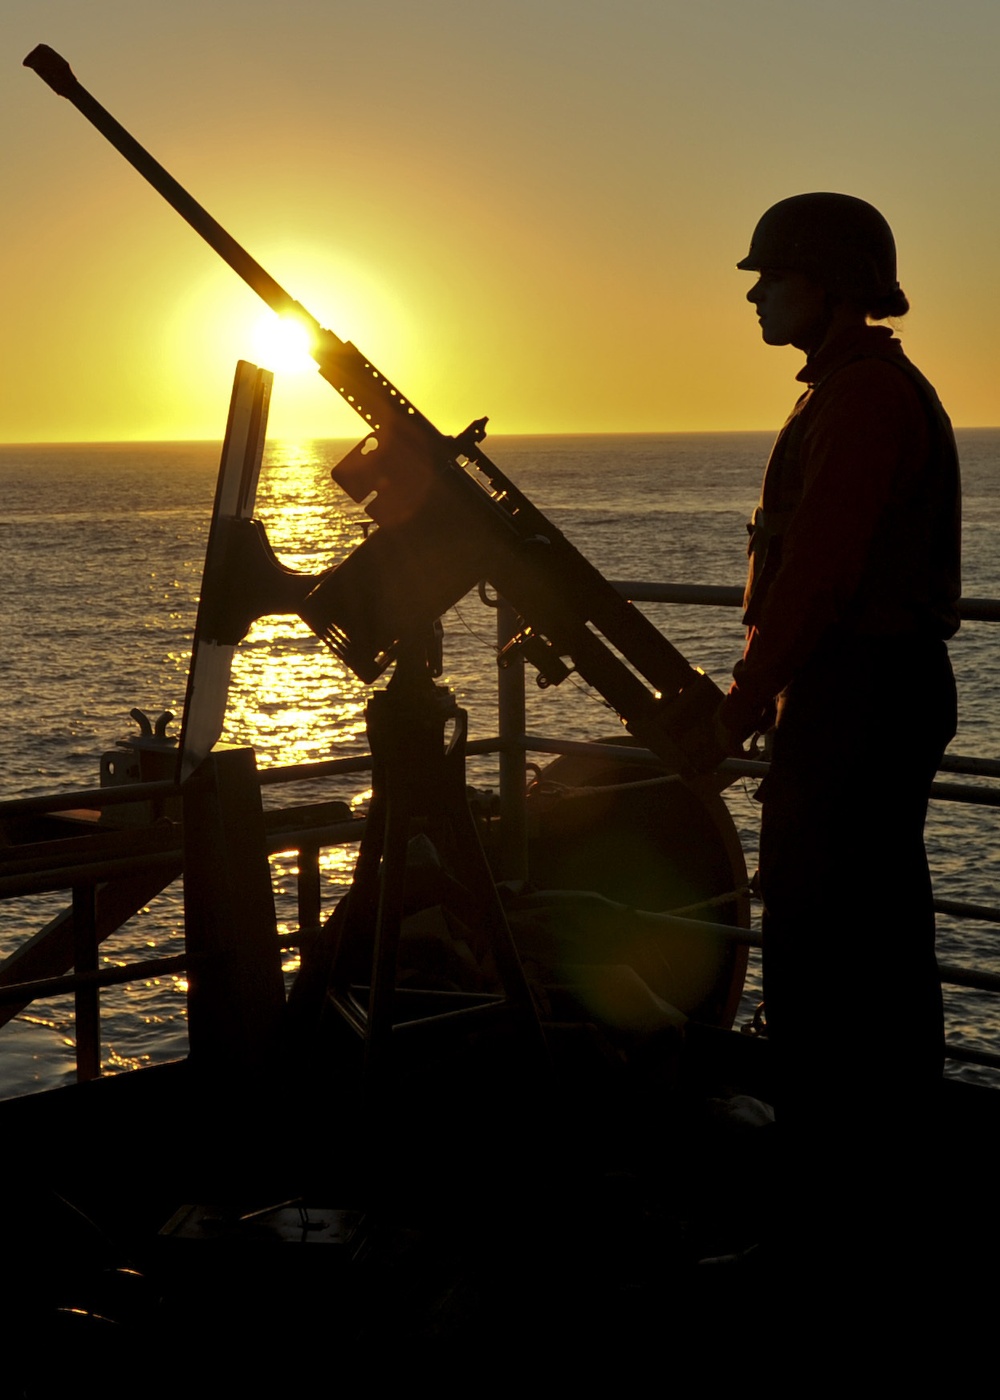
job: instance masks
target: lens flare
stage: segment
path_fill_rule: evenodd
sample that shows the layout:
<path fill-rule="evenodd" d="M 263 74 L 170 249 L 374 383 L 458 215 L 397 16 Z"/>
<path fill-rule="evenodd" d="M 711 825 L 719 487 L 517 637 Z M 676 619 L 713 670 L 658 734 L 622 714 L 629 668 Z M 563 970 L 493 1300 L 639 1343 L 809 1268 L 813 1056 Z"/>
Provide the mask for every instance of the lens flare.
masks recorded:
<path fill-rule="evenodd" d="M 272 312 L 266 312 L 257 323 L 254 332 L 254 354 L 257 362 L 276 373 L 295 374 L 316 370 L 316 364 L 310 353 L 310 335 L 304 324 L 291 317 L 280 317 Z"/>

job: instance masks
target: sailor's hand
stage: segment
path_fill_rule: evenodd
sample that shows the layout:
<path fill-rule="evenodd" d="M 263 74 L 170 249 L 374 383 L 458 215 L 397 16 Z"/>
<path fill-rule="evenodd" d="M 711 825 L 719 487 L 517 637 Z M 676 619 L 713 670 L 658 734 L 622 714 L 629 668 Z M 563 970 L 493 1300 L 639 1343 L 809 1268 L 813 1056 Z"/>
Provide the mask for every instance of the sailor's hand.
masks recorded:
<path fill-rule="evenodd" d="M 763 735 L 773 728 L 776 721 L 777 710 L 775 700 L 768 700 L 763 703 L 749 700 L 736 682 L 731 688 L 714 712 L 713 718 L 717 719 L 728 747 L 728 756 L 745 755 L 744 743 L 757 735 Z"/>
<path fill-rule="evenodd" d="M 729 728 L 725 722 L 722 704 L 686 731 L 683 736 L 683 746 L 694 773 L 707 773 L 718 767 L 726 758 L 744 756 L 744 750 L 740 737 Z"/>

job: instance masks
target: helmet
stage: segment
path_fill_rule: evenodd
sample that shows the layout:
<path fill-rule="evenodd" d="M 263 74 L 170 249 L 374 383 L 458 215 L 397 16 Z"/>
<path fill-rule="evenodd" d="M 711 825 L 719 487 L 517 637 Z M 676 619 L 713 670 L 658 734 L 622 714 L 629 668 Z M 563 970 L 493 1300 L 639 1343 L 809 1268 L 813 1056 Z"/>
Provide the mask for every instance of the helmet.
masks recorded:
<path fill-rule="evenodd" d="M 887 221 L 873 206 L 858 198 L 838 193 L 817 192 L 789 197 L 765 211 L 753 232 L 749 253 L 736 266 L 743 270 L 785 269 L 803 273 L 826 285 L 830 291 L 845 297 L 883 298 L 897 291 L 895 242 Z"/>

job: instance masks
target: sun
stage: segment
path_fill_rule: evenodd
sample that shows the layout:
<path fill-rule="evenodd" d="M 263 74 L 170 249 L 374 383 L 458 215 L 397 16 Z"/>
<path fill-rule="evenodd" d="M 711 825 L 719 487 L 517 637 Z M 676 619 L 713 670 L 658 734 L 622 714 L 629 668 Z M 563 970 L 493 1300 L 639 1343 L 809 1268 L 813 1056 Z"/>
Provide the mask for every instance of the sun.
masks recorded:
<path fill-rule="evenodd" d="M 255 325 L 253 335 L 254 355 L 259 364 L 278 373 L 293 374 L 316 370 L 316 363 L 309 352 L 310 338 L 308 330 L 301 322 L 290 317 L 279 317 L 276 313 L 269 311 L 262 315 Z"/>

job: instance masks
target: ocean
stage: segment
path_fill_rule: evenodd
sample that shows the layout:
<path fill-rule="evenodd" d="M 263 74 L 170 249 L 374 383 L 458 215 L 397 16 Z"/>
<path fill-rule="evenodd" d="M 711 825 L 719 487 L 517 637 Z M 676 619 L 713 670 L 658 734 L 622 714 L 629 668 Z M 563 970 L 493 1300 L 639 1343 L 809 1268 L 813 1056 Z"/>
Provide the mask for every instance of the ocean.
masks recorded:
<path fill-rule="evenodd" d="M 95 785 L 101 755 L 136 729 L 129 710 L 181 713 L 219 452 L 217 443 L 0 446 L 3 639 L 0 649 L 0 799 Z M 747 516 L 755 504 L 771 435 L 763 433 L 500 437 L 487 444 L 495 461 L 609 578 L 731 585 L 744 581 Z M 365 753 L 364 712 L 367 689 L 294 618 L 258 621 L 237 653 L 224 739 L 254 746 L 260 766 Z M 339 561 L 362 537 L 363 512 L 334 487 L 328 473 L 353 442 L 269 442 L 256 509 L 281 560 L 294 569 L 315 573 Z M 185 987 L 177 975 L 102 993 L 103 1067 L 108 1073 L 174 1058 L 186 1050 Z M 997 887 L 1000 850 L 992 810 L 936 801 L 928 822 L 928 848 L 937 896 L 991 904 Z M 1000 598 L 999 429 L 959 432 L 964 484 L 964 595 Z M 39 1003 L 0 1032 L 0 1095 L 68 1082 L 73 1076 L 72 1004 L 69 998 Z M 445 679 L 469 711 L 472 737 L 496 733 L 494 617 L 473 592 L 445 618 Z M 960 728 L 951 752 L 990 758 L 1000 753 L 1000 718 L 996 711 L 1000 641 L 995 625 L 967 622 L 951 646 L 960 694 Z M 742 645 L 738 609 L 643 605 L 676 647 L 724 686 Z M 596 738 L 615 732 L 616 721 L 601 699 L 574 678 L 544 692 L 529 683 L 529 730 L 576 738 Z M 102 966 L 182 950 L 182 895 L 178 884 L 101 947 Z M 950 1042 L 1000 1050 L 1000 1001 L 986 992 L 945 988 Z M 990 925 L 940 918 L 939 955 L 945 961 L 1000 972 L 996 937 Z M 53 895 L 0 904 L 0 956 L 8 953 L 64 906 L 65 896 Z M 727 798 L 753 872 L 759 809 L 750 782 L 734 785 Z M 323 912 L 331 909 L 350 881 L 352 849 L 323 853 Z M 295 929 L 293 862 L 289 855 L 273 861 L 280 930 Z M 330 778 L 323 791 L 363 811 L 369 792 L 365 773 Z M 489 758 L 470 760 L 469 780 L 477 786 L 496 786 L 496 768 Z M 843 982 L 845 1018 L 849 1015 L 851 968 L 833 948 L 829 975 Z M 847 870 L 839 897 L 848 930 L 853 892 Z M 960 1065 L 951 1072 L 1000 1083 L 991 1072 Z M 759 970 L 752 961 L 746 1005 L 759 995 Z"/>

